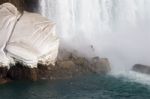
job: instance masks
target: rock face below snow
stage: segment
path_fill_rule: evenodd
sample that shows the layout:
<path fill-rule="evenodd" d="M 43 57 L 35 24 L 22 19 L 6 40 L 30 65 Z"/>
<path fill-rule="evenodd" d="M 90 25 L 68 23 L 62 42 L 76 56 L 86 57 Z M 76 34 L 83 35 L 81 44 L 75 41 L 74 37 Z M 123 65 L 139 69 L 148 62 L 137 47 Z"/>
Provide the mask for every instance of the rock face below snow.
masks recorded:
<path fill-rule="evenodd" d="M 68 58 L 63 59 L 65 60 L 57 60 L 55 64 L 56 65 L 46 65 L 38 64 L 37 68 L 31 68 L 24 65 L 20 63 L 16 63 L 16 65 L 15 66 L 11 66 L 10 69 L 8 69 L 5 67 L 1 67 L 0 70 L 0 83 L 4 83 L 15 80 L 32 80 L 34 81 L 42 79 L 43 80 L 52 80 L 65 79 L 69 79 L 73 77 L 90 73 L 100 73 L 104 74 L 109 72 L 110 71 L 110 67 L 108 59 L 104 58 L 101 58 L 103 59 L 97 57 L 90 60 L 83 57 L 72 56 L 72 53 L 71 56 Z"/>

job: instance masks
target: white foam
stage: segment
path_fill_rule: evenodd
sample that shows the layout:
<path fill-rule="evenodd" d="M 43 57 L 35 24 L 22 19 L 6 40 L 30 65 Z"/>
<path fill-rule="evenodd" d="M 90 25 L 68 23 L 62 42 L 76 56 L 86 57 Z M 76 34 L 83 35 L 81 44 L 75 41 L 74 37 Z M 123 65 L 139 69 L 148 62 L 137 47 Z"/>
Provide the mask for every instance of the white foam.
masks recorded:
<path fill-rule="evenodd" d="M 126 71 L 128 70 L 125 71 L 124 70 L 120 71 L 113 71 L 109 74 L 117 78 L 123 78 L 125 80 L 132 82 L 136 82 L 141 84 L 148 85 L 150 86 L 150 75 L 145 74 L 136 72 L 131 70 Z"/>

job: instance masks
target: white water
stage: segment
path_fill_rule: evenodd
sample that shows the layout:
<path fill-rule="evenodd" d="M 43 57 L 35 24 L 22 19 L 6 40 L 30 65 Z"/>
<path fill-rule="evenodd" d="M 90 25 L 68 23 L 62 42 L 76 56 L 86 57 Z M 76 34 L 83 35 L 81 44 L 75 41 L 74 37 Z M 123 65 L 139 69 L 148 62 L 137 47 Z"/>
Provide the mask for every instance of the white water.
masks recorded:
<path fill-rule="evenodd" d="M 53 19 L 57 24 L 57 32 L 64 43 L 69 47 L 75 49 L 79 51 L 83 54 L 87 56 L 92 56 L 97 55 L 101 57 L 107 57 L 110 61 L 114 70 L 129 69 L 135 64 L 139 63 L 147 65 L 150 65 L 150 9 L 150 0 L 40 0 L 42 14 L 48 17 Z M 93 45 L 94 49 L 91 49 L 90 45 Z"/>

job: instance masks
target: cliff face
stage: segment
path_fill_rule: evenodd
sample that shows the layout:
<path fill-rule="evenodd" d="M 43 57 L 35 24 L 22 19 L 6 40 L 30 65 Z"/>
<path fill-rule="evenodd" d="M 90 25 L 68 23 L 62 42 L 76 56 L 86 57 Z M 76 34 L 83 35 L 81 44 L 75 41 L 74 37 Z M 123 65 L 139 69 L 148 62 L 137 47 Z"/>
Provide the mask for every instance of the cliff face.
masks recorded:
<path fill-rule="evenodd" d="M 84 75 L 91 73 L 104 74 L 109 72 L 111 68 L 110 69 L 110 65 L 108 59 L 104 58 L 101 58 L 95 57 L 91 59 L 87 59 L 83 57 L 80 57 L 76 56 L 69 52 L 64 52 L 67 53 L 67 56 L 62 57 L 57 59 L 57 60 L 54 66 L 52 65 L 46 65 L 38 64 L 37 68 L 30 68 L 20 63 L 16 63 L 15 65 L 10 67 L 10 69 L 8 69 L 5 67 L 0 67 L 0 84 L 6 83 L 10 81 L 17 80 L 34 80 L 32 81 L 41 80 L 52 80 L 69 79 L 77 76 Z M 61 51 L 59 52 L 63 52 L 65 51 Z M 59 55 L 58 57 L 60 57 Z"/>
<path fill-rule="evenodd" d="M 24 4 L 25 8 L 23 8 L 27 11 L 32 12 L 38 12 L 39 0 L 24 0 Z"/>
<path fill-rule="evenodd" d="M 39 0 L 0 0 L 0 5 L 4 3 L 8 3 L 7 2 L 11 3 L 16 6 L 19 11 L 22 12 L 25 10 L 31 12 L 37 12 L 38 8 L 38 4 Z"/>

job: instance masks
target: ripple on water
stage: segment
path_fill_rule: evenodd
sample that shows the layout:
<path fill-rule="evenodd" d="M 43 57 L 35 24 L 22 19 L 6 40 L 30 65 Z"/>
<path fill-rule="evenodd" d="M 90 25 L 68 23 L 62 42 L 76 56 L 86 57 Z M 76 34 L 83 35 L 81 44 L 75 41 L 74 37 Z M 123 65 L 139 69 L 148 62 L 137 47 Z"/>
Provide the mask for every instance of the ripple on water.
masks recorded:
<path fill-rule="evenodd" d="M 89 74 L 91 75 L 86 75 L 78 77 L 73 79 L 67 80 L 47 81 L 41 81 L 33 82 L 25 81 L 15 82 L 3 85 L 0 86 L 0 99 L 150 99 L 150 90 L 149 85 L 146 85 L 131 81 L 125 78 L 123 78 L 115 76 L 115 77 L 108 75 L 97 75 Z"/>

